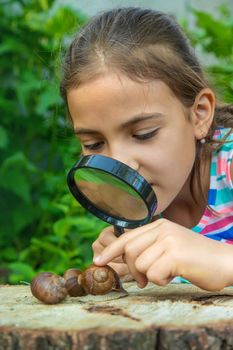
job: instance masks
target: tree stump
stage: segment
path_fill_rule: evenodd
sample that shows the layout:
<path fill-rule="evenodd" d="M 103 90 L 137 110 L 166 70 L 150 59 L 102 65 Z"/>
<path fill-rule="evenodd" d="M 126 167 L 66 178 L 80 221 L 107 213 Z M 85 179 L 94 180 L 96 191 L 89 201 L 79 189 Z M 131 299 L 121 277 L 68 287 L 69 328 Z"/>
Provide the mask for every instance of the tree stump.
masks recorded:
<path fill-rule="evenodd" d="M 165 350 L 169 349 L 180 350 L 190 349 L 195 350 L 228 350 L 233 349 L 233 288 L 226 288 L 219 292 L 207 292 L 188 284 L 170 284 L 165 287 L 158 287 L 149 283 L 145 289 L 139 289 L 134 282 L 124 284 L 124 288 L 128 291 L 128 295 L 120 295 L 115 292 L 104 296 L 91 296 L 74 298 L 68 297 L 60 304 L 52 305 L 44 305 L 31 295 L 30 286 L 0 286 L 0 350 L 42 350 L 46 349 L 53 350 L 74 350 L 78 349 L 93 350 L 118 350 L 123 349 L 144 350 Z"/>

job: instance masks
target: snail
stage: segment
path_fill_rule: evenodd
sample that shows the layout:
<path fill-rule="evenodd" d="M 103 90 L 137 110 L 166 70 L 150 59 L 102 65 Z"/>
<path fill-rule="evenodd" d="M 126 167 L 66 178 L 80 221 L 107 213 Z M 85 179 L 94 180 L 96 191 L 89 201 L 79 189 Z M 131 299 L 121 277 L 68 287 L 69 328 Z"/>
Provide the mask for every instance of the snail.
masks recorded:
<path fill-rule="evenodd" d="M 34 296 L 41 301 L 47 304 L 54 304 L 58 303 L 63 300 L 64 300 L 68 293 L 66 288 L 65 285 L 65 279 L 62 277 L 58 275 L 54 274 L 50 272 L 41 272 L 43 273 L 39 273 L 36 277 L 35 276 L 31 283 L 31 291 L 33 295 Z"/>
<path fill-rule="evenodd" d="M 121 285 L 120 280 L 116 272 L 109 266 L 108 265 L 100 267 L 93 264 L 88 267 L 85 271 L 83 271 L 79 277 L 79 282 L 82 286 L 88 295 L 89 294 L 98 295 L 105 294 L 111 291 L 112 290 L 118 291 L 122 290 L 122 286 Z"/>
<path fill-rule="evenodd" d="M 43 272 L 38 274 L 31 282 L 31 291 L 34 297 L 47 304 L 55 304 L 65 299 L 68 294 L 75 297 L 79 296 L 83 296 L 87 294 L 98 295 L 106 294 L 112 290 L 117 291 L 124 291 L 117 273 L 108 265 L 102 267 L 91 265 L 84 271 L 82 273 L 80 270 L 73 268 L 66 271 L 63 277 L 49 272 Z"/>
<path fill-rule="evenodd" d="M 81 271 L 77 269 L 73 268 L 70 269 L 69 269 L 64 273 L 63 277 L 65 280 L 65 286 L 69 295 L 73 297 L 82 296 L 86 295 L 87 294 L 86 292 L 79 282 L 79 277 L 81 273 Z"/>

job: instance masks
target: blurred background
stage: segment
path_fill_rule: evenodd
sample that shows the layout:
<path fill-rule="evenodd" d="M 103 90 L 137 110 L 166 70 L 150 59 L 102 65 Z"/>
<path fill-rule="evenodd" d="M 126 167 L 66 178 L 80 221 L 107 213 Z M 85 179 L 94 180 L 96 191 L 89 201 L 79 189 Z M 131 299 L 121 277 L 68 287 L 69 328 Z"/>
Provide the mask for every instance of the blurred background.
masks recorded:
<path fill-rule="evenodd" d="M 1 116 L 0 127 L 0 283 L 19 283 L 23 281 L 30 282 L 33 276 L 40 271 L 49 271 L 61 274 L 70 267 L 84 268 L 92 262 L 91 244 L 106 224 L 85 211 L 71 196 L 66 185 L 66 173 L 79 156 L 80 146 L 74 137 L 66 115 L 65 107 L 59 95 L 60 69 L 62 58 L 67 47 L 80 26 L 86 22 L 90 16 L 100 11 L 118 6 L 138 6 L 149 7 L 169 12 L 175 16 L 188 35 L 220 99 L 233 104 L 233 0 L 219 1 L 182 0 L 158 1 L 153 0 L 133 1 L 102 0 L 97 1 L 77 0 L 0 0 L 0 72 L 1 76 L 0 105 Z"/>

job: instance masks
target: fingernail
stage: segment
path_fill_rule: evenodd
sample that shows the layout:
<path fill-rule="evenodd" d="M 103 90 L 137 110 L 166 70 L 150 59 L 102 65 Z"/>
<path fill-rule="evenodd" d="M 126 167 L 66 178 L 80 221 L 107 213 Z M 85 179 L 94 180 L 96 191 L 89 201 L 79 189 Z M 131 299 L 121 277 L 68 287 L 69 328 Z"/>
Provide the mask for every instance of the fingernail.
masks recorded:
<path fill-rule="evenodd" d="M 97 264 L 101 262 L 102 256 L 100 255 L 98 256 L 97 256 L 93 259 L 94 263 L 98 263 Z"/>

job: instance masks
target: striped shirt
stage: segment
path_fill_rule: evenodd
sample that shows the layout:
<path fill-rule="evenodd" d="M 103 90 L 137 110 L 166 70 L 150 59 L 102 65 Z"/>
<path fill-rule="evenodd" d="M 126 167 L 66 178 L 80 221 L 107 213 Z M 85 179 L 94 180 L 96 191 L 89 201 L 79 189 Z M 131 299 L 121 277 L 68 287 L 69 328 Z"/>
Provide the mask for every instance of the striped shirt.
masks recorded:
<path fill-rule="evenodd" d="M 221 148 L 214 152 L 212 155 L 210 171 L 210 187 L 208 193 L 208 203 L 201 219 L 198 224 L 192 230 L 213 239 L 233 244 L 233 186 L 230 171 L 230 167 L 233 156 L 233 131 L 226 139 L 226 141 Z M 231 130 L 226 128 L 220 128 L 215 131 L 214 138 L 216 140 L 220 140 Z M 177 275 L 172 281 L 172 283 L 190 283 L 189 281 Z"/>
<path fill-rule="evenodd" d="M 206 208 L 200 221 L 192 230 L 213 239 L 233 244 L 233 184 L 231 179 L 230 168 L 233 156 L 233 131 L 226 139 L 226 142 L 218 150 L 213 152 L 211 161 L 210 176 L 210 187 L 208 193 L 208 203 Z M 230 129 L 224 128 L 220 128 L 215 131 L 214 138 L 216 140 L 221 140 Z"/>

